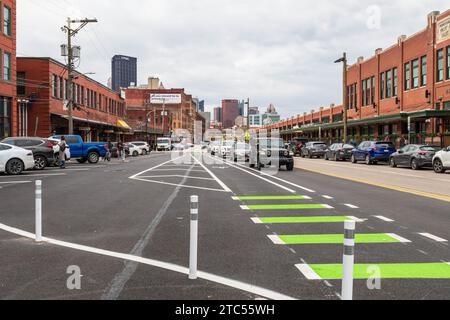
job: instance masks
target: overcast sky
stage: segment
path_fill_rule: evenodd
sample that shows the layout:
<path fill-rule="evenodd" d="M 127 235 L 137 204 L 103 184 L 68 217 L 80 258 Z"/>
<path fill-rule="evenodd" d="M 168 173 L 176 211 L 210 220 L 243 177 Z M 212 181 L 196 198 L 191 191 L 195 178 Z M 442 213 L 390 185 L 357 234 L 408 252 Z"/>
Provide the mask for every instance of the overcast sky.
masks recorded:
<path fill-rule="evenodd" d="M 75 44 L 82 46 L 81 72 L 96 72 L 92 77 L 105 84 L 110 76 L 111 58 L 115 53 L 138 57 L 138 82 L 145 83 L 148 76 L 159 76 L 167 88 L 185 88 L 187 92 L 206 101 L 207 109 L 220 105 L 220 101 L 225 98 L 243 99 L 249 97 L 254 105 L 264 109 L 272 102 L 283 117 L 293 116 L 319 107 L 341 102 L 341 66 L 333 63 L 344 51 L 348 52 L 350 62 L 354 62 L 358 56 L 370 57 L 378 47 L 386 48 L 394 43 L 400 34 L 410 35 L 426 27 L 426 15 L 433 10 L 444 11 L 450 8 L 449 2 L 444 0 L 387 0 L 375 1 L 353 0 L 179 0 L 39 0 L 17 0 L 18 36 L 18 56 L 49 56 L 60 60 L 59 46 L 65 41 L 65 35 L 60 31 L 67 17 L 96 17 L 100 23 L 87 26 L 75 40 Z"/>

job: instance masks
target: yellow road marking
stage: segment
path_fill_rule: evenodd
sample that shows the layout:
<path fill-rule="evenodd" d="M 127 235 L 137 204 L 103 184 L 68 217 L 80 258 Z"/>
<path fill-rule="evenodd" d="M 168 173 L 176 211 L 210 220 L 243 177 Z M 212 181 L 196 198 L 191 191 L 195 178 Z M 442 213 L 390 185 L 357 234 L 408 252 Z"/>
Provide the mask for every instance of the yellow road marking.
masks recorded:
<path fill-rule="evenodd" d="M 331 173 L 324 171 L 313 169 L 308 169 L 301 167 L 296 167 L 303 170 L 333 177 L 345 180 L 356 182 L 388 189 L 397 191 L 416 195 L 420 196 L 434 199 L 447 202 L 450 202 L 450 196 L 441 195 L 413 189 L 402 187 L 391 185 L 364 180 L 345 176 Z"/>

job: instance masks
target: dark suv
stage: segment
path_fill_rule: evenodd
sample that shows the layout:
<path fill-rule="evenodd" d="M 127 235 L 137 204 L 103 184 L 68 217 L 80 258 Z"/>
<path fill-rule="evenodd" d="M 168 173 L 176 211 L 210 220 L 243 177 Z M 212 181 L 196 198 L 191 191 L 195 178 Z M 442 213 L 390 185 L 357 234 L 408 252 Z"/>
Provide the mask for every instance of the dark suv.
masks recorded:
<path fill-rule="evenodd" d="M 28 137 L 10 137 L 12 138 L 7 138 L 2 141 L 3 143 L 18 147 L 32 151 L 35 162 L 35 170 L 44 170 L 48 166 L 52 166 L 56 164 L 57 160 L 54 149 L 55 144 L 47 139 L 42 138 Z"/>
<path fill-rule="evenodd" d="M 277 162 L 279 167 L 285 166 L 288 171 L 293 171 L 294 167 L 294 154 L 286 145 L 282 139 L 271 138 L 267 139 L 263 139 L 259 141 L 259 145 L 256 149 L 260 150 L 256 152 L 257 160 L 254 155 L 250 161 L 250 167 L 255 167 L 255 163 L 258 167 L 259 170 L 266 165 L 268 166 L 273 165 Z"/>
<path fill-rule="evenodd" d="M 306 157 L 311 158 L 315 157 L 320 158 L 324 157 L 327 151 L 327 144 L 323 142 L 310 142 L 306 144 L 306 145 L 302 150 L 302 157 L 304 158 Z"/>

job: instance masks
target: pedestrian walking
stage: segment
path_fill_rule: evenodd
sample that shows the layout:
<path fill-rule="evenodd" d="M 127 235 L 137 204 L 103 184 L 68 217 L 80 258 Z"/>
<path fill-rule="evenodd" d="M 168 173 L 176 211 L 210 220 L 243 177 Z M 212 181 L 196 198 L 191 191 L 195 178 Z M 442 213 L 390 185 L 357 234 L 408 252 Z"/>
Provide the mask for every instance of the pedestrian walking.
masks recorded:
<path fill-rule="evenodd" d="M 404 135 L 402 135 L 400 139 L 399 144 L 400 148 L 404 148 L 408 143 Z"/>
<path fill-rule="evenodd" d="M 123 142 L 119 140 L 117 146 L 119 159 L 123 160 L 121 161 L 124 162 L 125 162 L 126 158 L 126 154 L 125 149 Z"/>
<path fill-rule="evenodd" d="M 59 143 L 58 142 L 59 150 L 59 165 L 61 169 L 65 169 L 65 150 L 67 149 L 67 145 L 66 140 L 64 136 L 62 136 Z"/>
<path fill-rule="evenodd" d="M 105 156 L 103 160 L 104 160 L 104 162 L 108 161 L 109 162 L 111 161 L 112 151 L 113 146 L 110 140 L 108 140 L 107 144 L 105 146 L 106 151 L 107 151 Z"/>

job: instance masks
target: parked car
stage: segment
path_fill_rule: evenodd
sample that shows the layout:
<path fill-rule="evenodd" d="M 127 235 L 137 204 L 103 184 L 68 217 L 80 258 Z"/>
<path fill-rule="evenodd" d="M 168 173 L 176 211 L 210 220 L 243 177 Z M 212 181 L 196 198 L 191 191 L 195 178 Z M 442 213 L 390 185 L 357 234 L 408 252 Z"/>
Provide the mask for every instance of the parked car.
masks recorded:
<path fill-rule="evenodd" d="M 302 150 L 302 157 L 304 158 L 306 157 L 311 158 L 315 157 L 320 158 L 324 157 L 327 149 L 327 144 L 323 142 L 308 142 Z"/>
<path fill-rule="evenodd" d="M 354 146 L 349 144 L 337 143 L 335 143 L 330 146 L 326 151 L 324 158 L 326 160 L 343 161 L 350 160 Z"/>
<path fill-rule="evenodd" d="M 379 162 L 389 162 L 391 155 L 396 152 L 396 148 L 392 142 L 368 141 L 364 141 L 356 148 L 352 151 L 351 160 L 352 163 L 356 163 L 359 161 L 364 161 L 368 165 L 376 164 Z"/>
<path fill-rule="evenodd" d="M 107 151 L 105 147 L 107 143 L 103 142 L 97 142 L 87 143 L 83 142 L 82 137 L 78 135 L 65 135 L 66 142 L 70 149 L 71 153 L 71 157 L 75 159 L 80 163 L 84 163 L 88 161 L 89 163 L 94 164 L 99 162 L 100 157 L 105 157 Z M 62 135 L 57 135 L 50 137 L 53 139 L 61 139 Z"/>
<path fill-rule="evenodd" d="M 258 142 L 259 146 L 259 155 L 256 156 L 259 157 L 259 163 L 255 163 L 260 169 L 266 165 L 273 165 L 274 162 L 278 162 L 279 167 L 285 166 L 288 171 L 293 171 L 294 167 L 294 158 L 293 160 L 294 153 L 286 148 L 283 139 L 270 138 L 268 139 L 263 139 Z M 255 167 L 253 156 L 250 161 L 250 167 Z"/>
<path fill-rule="evenodd" d="M 437 152 L 441 150 L 441 147 L 436 146 L 422 145 L 411 144 L 406 146 L 390 156 L 390 167 L 404 166 L 412 168 L 414 170 L 418 170 L 424 167 L 433 167 L 433 158 Z"/>
<path fill-rule="evenodd" d="M 294 152 L 294 156 L 299 157 L 302 155 L 302 150 L 310 140 L 303 138 L 298 138 L 296 139 L 292 139 L 294 140 L 290 141 L 290 147 L 293 152 Z"/>
<path fill-rule="evenodd" d="M 0 143 L 0 172 L 5 172 L 10 175 L 17 175 L 21 174 L 24 170 L 30 170 L 34 168 L 35 164 L 34 156 L 32 151 L 21 148 L 8 144 Z"/>
<path fill-rule="evenodd" d="M 138 147 L 142 150 L 142 154 L 145 155 L 149 154 L 151 153 L 151 149 L 149 144 L 147 142 L 139 141 L 133 141 L 135 142 L 130 142 L 134 145 Z"/>
<path fill-rule="evenodd" d="M 129 155 L 133 156 L 134 157 L 138 157 L 138 156 L 143 154 L 143 149 L 142 149 L 138 146 L 132 143 L 126 143 L 125 145 L 127 146 L 129 151 Z"/>
<path fill-rule="evenodd" d="M 48 139 L 32 137 L 9 137 L 0 142 L 10 145 L 22 148 L 28 150 L 32 151 L 34 157 L 36 170 L 44 170 L 48 166 L 52 166 L 56 163 L 57 159 L 55 158 L 54 143 Z"/>
<path fill-rule="evenodd" d="M 442 150 L 436 153 L 436 154 L 433 159 L 433 167 L 435 172 L 438 173 L 444 173 L 448 170 L 450 170 L 450 147 L 447 148 Z"/>
<path fill-rule="evenodd" d="M 235 162 L 239 161 L 237 160 L 245 161 L 245 162 L 249 161 L 250 157 L 251 148 L 249 144 L 244 142 L 235 142 L 232 148 L 231 155 Z"/>
<path fill-rule="evenodd" d="M 213 156 L 214 156 L 220 152 L 221 142 L 222 141 L 214 141 L 210 143 L 208 147 L 208 152 Z"/>
<path fill-rule="evenodd" d="M 158 138 L 157 141 L 157 151 L 171 151 L 172 149 L 172 140 L 169 138 Z"/>

